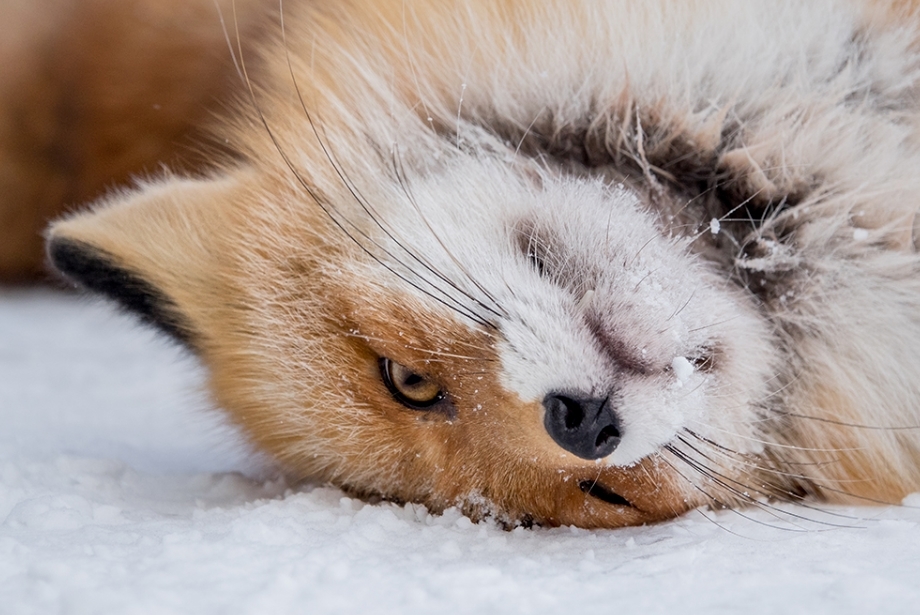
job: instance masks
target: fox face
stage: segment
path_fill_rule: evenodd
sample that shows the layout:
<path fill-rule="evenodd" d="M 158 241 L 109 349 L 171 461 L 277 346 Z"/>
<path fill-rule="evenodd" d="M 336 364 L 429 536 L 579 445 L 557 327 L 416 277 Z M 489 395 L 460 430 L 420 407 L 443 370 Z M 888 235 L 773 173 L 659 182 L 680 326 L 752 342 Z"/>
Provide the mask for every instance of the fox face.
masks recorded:
<path fill-rule="evenodd" d="M 772 360 L 768 333 L 748 299 L 691 251 L 689 238 L 672 238 L 636 192 L 624 186 L 543 174 L 537 180 L 481 153 L 463 153 L 434 176 L 401 180 L 377 176 L 355 191 L 363 196 L 313 203 L 308 193 L 259 189 L 260 175 L 198 183 L 171 181 L 145 187 L 140 194 L 63 223 L 53 233 L 49 250 L 56 265 L 137 310 L 196 350 L 210 368 L 217 400 L 295 475 L 331 481 L 361 494 L 424 502 L 436 510 L 458 504 L 474 516 L 589 526 L 639 523 L 679 513 L 695 501 L 659 452 L 686 437 L 699 443 L 716 437 L 741 458 L 750 452 L 756 428 L 735 435 L 738 425 L 755 425 Z M 116 227 L 132 234 L 131 245 L 109 245 Z M 175 271 L 146 272 L 147 266 L 161 267 L 174 258 Z M 218 239 L 210 235 L 228 220 Z M 187 246 L 197 253 L 178 255 Z"/>
<path fill-rule="evenodd" d="M 424 503 L 435 511 L 457 505 L 474 518 L 493 517 L 503 522 L 608 527 L 656 521 L 701 505 L 734 505 L 768 497 L 796 498 L 819 491 L 817 480 L 786 464 L 784 449 L 810 448 L 796 438 L 789 403 L 826 407 L 809 383 L 824 382 L 821 371 L 798 382 L 797 330 L 783 325 L 786 302 L 801 281 L 790 269 L 809 256 L 800 239 L 808 222 L 845 234 L 847 214 L 806 215 L 799 202 L 825 206 L 820 186 L 806 189 L 793 164 L 769 172 L 728 147 L 727 116 L 750 112 L 748 99 L 702 118 L 682 95 L 638 103 L 656 92 L 610 71 L 573 98 L 545 94 L 546 77 L 534 70 L 531 84 L 498 84 L 492 62 L 465 48 L 474 42 L 499 49 L 510 31 L 522 35 L 524 52 L 503 51 L 508 66 L 528 67 L 527 50 L 547 43 L 539 9 L 505 21 L 490 8 L 429 7 L 410 19 L 383 2 L 370 13 L 353 8 L 295 10 L 279 41 L 262 52 L 259 75 L 244 74 L 245 101 L 220 127 L 237 156 L 202 178 L 160 177 L 55 224 L 48 233 L 50 261 L 65 275 L 115 300 L 190 347 L 209 369 L 211 390 L 218 404 L 294 477 L 330 482 L 361 496 Z M 430 32 L 453 33 L 451 61 Z M 559 83 L 572 64 L 560 59 L 550 69 Z M 620 31 L 611 29 L 593 44 L 607 45 Z"/>

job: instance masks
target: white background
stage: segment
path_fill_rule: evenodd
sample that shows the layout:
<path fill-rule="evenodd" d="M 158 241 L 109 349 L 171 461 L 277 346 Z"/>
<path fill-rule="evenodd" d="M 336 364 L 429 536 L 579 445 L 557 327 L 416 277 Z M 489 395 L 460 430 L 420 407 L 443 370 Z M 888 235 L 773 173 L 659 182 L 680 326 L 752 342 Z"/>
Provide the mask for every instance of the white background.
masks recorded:
<path fill-rule="evenodd" d="M 0 613 L 196 613 L 569 613 L 920 613 L 920 496 L 910 496 L 904 506 L 813 510 L 793 507 L 736 512 L 695 511 L 680 519 L 656 526 L 609 531 L 586 531 L 569 528 L 504 531 L 489 523 L 476 525 L 453 511 L 435 518 L 418 506 L 366 505 L 328 487 L 289 488 L 206 403 L 199 366 L 179 350 L 102 305 L 51 291 L 0 291 Z"/>

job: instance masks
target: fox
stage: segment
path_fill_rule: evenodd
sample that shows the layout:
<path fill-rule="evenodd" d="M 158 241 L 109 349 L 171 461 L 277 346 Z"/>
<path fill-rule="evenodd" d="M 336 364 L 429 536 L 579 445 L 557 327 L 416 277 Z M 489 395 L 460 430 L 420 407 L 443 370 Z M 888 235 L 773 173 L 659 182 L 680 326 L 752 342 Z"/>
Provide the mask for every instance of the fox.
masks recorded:
<path fill-rule="evenodd" d="M 47 263 L 70 283 L 109 299 L 189 350 L 207 367 L 209 393 L 228 418 L 293 479 L 332 484 L 362 499 L 422 504 L 435 513 L 451 508 L 502 524 L 609 528 L 663 521 L 696 509 L 897 503 L 920 485 L 920 5 L 894 0 L 643 0 L 314 0 L 186 2 L 58 0 L 59 14 L 38 19 L 22 0 L 5 9 L 34 20 L 8 42 L 3 70 L 21 73 L 0 86 L 0 118 L 6 118 L 0 168 L 10 186 L 0 203 L 9 219 L 31 220 L 7 233 L 33 241 L 37 221 L 59 215 L 45 233 Z M 24 243 L 3 262 L 8 280 L 38 270 L 42 256 Z M 47 127 L 32 157 L 23 155 L 21 119 Z"/>

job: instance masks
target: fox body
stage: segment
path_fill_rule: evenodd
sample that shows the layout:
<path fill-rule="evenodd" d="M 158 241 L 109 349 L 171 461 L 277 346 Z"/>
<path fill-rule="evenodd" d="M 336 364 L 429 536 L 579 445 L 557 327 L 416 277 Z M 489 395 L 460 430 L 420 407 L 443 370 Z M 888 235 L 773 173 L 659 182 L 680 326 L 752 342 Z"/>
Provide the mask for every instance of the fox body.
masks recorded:
<path fill-rule="evenodd" d="M 231 95 L 208 133 L 222 150 L 195 176 L 164 172 L 55 223 L 48 232 L 49 260 L 64 276 L 118 301 L 187 345 L 207 365 L 216 402 L 293 476 L 334 483 L 356 494 L 449 507 L 507 522 L 609 527 L 665 519 L 697 506 L 745 506 L 768 500 L 895 501 L 920 487 L 920 239 L 915 221 L 920 199 L 920 19 L 910 3 L 826 1 L 458 1 L 291 2 L 265 8 L 219 6 L 237 69 L 223 69 Z"/>

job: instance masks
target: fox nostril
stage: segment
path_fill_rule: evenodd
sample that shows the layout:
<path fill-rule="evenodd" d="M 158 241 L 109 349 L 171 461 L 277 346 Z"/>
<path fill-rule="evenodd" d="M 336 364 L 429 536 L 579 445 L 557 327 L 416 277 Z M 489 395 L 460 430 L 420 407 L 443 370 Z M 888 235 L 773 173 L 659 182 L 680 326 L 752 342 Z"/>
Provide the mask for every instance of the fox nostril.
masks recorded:
<path fill-rule="evenodd" d="M 611 425 L 608 425 L 601 430 L 595 441 L 595 447 L 602 448 L 607 445 L 610 441 L 614 439 L 618 442 L 620 438 L 619 430 L 615 427 Z"/>
<path fill-rule="evenodd" d="M 610 402 L 610 398 L 597 398 L 567 394 L 551 393 L 544 398 L 544 425 L 549 435 L 564 449 L 584 459 L 599 459 L 605 457 L 615 450 L 621 439 L 619 418 Z"/>
<path fill-rule="evenodd" d="M 558 403 L 561 403 L 564 408 L 564 419 L 565 425 L 568 430 L 576 430 L 580 428 L 585 418 L 585 414 L 583 409 L 579 403 L 574 400 L 560 396 L 557 396 Z"/>

